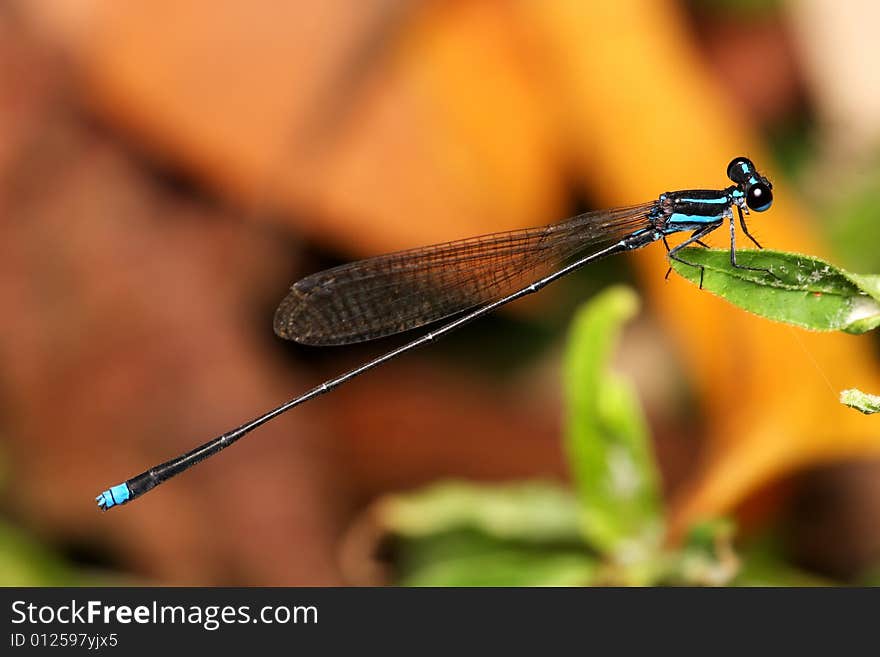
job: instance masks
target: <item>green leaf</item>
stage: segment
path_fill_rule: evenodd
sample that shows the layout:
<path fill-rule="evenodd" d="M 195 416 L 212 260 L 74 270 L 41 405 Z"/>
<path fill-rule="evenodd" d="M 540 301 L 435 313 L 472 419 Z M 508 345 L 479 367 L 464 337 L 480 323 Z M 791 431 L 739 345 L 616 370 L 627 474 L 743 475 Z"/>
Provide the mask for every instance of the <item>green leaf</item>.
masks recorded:
<path fill-rule="evenodd" d="M 751 540 L 740 552 L 741 568 L 730 585 L 744 587 L 768 587 L 773 586 L 798 587 L 840 586 L 840 583 L 808 572 L 791 565 L 784 553 L 782 542 L 778 537 L 771 534 Z"/>
<path fill-rule="evenodd" d="M 499 539 L 513 539 L 529 542 L 554 541 L 579 541 L 577 501 L 568 490 L 550 483 L 536 482 L 490 486 L 459 482 L 444 482 L 413 493 L 389 496 L 380 503 L 380 516 L 383 526 L 396 534 L 411 537 L 426 536 L 452 530 L 471 529 Z"/>
<path fill-rule="evenodd" d="M 81 584 L 83 579 L 71 568 L 49 550 L 16 528 L 4 522 L 0 522 L 0 586 L 71 586 Z"/>
<path fill-rule="evenodd" d="M 581 506 L 581 527 L 586 540 L 602 552 L 617 559 L 637 561 L 656 546 L 662 531 L 662 512 L 657 474 L 648 440 L 646 425 L 635 391 L 627 381 L 607 371 L 607 365 L 623 323 L 637 313 L 638 298 L 630 288 L 618 286 L 610 288 L 596 297 L 579 311 L 572 324 L 565 359 L 564 385 L 566 400 L 565 442 Z"/>
<path fill-rule="evenodd" d="M 405 540 L 398 550 L 399 576 L 396 583 L 408 586 L 580 586 L 590 584 L 597 570 L 596 558 L 581 547 L 542 545 L 502 540 L 475 531 L 456 531 Z"/>
<path fill-rule="evenodd" d="M 874 564 L 860 574 L 855 583 L 859 586 L 870 587 L 880 587 L 880 565 Z"/>
<path fill-rule="evenodd" d="M 685 543 L 678 552 L 672 555 L 670 567 L 665 579 L 666 583 L 691 586 L 722 586 L 730 584 L 740 571 L 740 561 L 733 548 L 733 539 L 735 532 L 735 525 L 727 518 L 712 518 L 697 523 L 689 529 Z"/>
<path fill-rule="evenodd" d="M 880 325 L 880 277 L 853 274 L 812 256 L 770 251 L 737 251 L 737 261 L 740 266 L 770 269 L 776 277 L 763 272 L 732 268 L 729 251 L 689 248 L 679 254 L 686 262 L 704 266 L 703 288 L 748 311 L 772 320 L 816 331 L 838 330 L 853 333 L 864 333 Z M 700 282 L 700 268 L 670 259 L 671 266 L 677 273 L 695 284 Z"/>
<path fill-rule="evenodd" d="M 825 218 L 822 225 L 827 231 L 836 253 L 842 254 L 846 262 L 861 270 L 868 271 L 880 271 L 880 249 L 876 248 L 880 241 L 880 223 L 876 220 L 880 209 L 880 159 L 876 158 L 873 163 L 866 162 L 860 167 L 857 175 L 844 176 L 834 184 L 831 205 L 822 212 Z"/>
<path fill-rule="evenodd" d="M 13 586 L 24 587 L 65 586 L 130 586 L 133 582 L 122 576 L 99 570 L 85 569 L 81 566 L 68 561 L 32 536 L 21 529 L 5 521 L 0 518 L 0 586 L 7 587 Z"/>
<path fill-rule="evenodd" d="M 862 392 L 856 389 L 848 389 L 840 392 L 840 402 L 865 414 L 869 414 L 880 413 L 880 396 L 873 395 Z"/>

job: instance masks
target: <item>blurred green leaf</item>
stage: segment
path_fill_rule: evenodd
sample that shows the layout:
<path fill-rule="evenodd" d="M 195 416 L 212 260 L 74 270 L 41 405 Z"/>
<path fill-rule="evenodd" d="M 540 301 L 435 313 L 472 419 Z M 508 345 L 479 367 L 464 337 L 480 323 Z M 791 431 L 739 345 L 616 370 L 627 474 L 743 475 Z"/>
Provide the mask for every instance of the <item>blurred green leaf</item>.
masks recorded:
<path fill-rule="evenodd" d="M 877 247 L 880 241 L 880 161 L 870 164 L 866 163 L 859 167 L 859 173 L 840 181 L 836 181 L 830 190 L 825 190 L 825 194 L 834 193 L 835 199 L 830 206 L 823 214 L 828 218 L 821 223 L 826 228 L 836 250 L 850 267 L 865 271 L 880 271 L 880 251 Z"/>
<path fill-rule="evenodd" d="M 737 251 L 738 265 L 750 267 L 769 268 L 777 278 L 764 272 L 738 269 L 731 267 L 728 250 L 688 248 L 679 254 L 685 261 L 704 267 L 703 288 L 748 311 L 769 319 L 816 331 L 840 330 L 851 333 L 863 333 L 880 325 L 880 277 L 852 274 L 815 257 L 772 251 Z M 700 267 L 670 260 L 671 267 L 680 275 L 696 284 L 700 282 Z"/>
<path fill-rule="evenodd" d="M 691 586 L 724 586 L 730 584 L 740 570 L 740 561 L 735 552 L 733 545 L 735 526 L 733 522 L 726 518 L 715 518 L 698 523 L 691 528 L 684 544 L 676 554 L 672 555 L 670 569 L 666 576 L 666 583 Z"/>
<path fill-rule="evenodd" d="M 662 512 L 657 475 L 649 445 L 645 421 L 635 392 L 630 384 L 606 369 L 623 323 L 637 313 L 638 298 L 630 288 L 618 286 L 610 288 L 596 297 L 578 312 L 571 327 L 565 359 L 564 385 L 566 401 L 566 446 L 581 506 L 582 530 L 587 541 L 601 551 L 623 560 L 636 561 L 658 544 L 662 529 Z"/>
<path fill-rule="evenodd" d="M 379 506 L 382 525 L 397 534 L 410 537 L 419 537 L 452 530 L 471 529 L 499 539 L 515 539 L 528 542 L 555 541 L 579 541 L 577 501 L 568 490 L 550 483 L 534 482 L 490 486 L 461 482 L 445 482 L 428 487 L 417 492 L 387 497 Z"/>
<path fill-rule="evenodd" d="M 870 587 L 880 587 L 880 565 L 874 565 L 863 572 L 856 582 L 856 585 Z"/>
<path fill-rule="evenodd" d="M 818 148 L 815 125 L 806 112 L 788 112 L 776 117 L 768 117 L 762 129 L 765 144 L 772 155 L 772 166 L 774 180 L 779 178 L 791 181 L 800 179 L 812 163 L 816 161 Z"/>
<path fill-rule="evenodd" d="M 845 405 L 866 414 L 880 413 L 880 396 L 873 395 L 862 392 L 856 389 L 848 389 L 840 392 L 840 402 Z"/>
<path fill-rule="evenodd" d="M 72 586 L 84 583 L 76 572 L 50 551 L 17 529 L 0 520 L 0 586 L 26 586 L 30 587 L 43 586 Z"/>
<path fill-rule="evenodd" d="M 795 568 L 787 561 L 778 539 L 770 535 L 751 542 L 739 551 L 741 566 L 738 574 L 731 584 L 737 586 L 764 586 L 801 587 L 834 586 L 835 582 Z"/>
<path fill-rule="evenodd" d="M 597 571 L 595 557 L 585 550 L 572 546 L 541 545 L 503 540 L 474 531 L 454 531 L 407 540 L 400 549 L 400 573 L 399 584 L 409 586 L 580 586 L 589 584 Z"/>

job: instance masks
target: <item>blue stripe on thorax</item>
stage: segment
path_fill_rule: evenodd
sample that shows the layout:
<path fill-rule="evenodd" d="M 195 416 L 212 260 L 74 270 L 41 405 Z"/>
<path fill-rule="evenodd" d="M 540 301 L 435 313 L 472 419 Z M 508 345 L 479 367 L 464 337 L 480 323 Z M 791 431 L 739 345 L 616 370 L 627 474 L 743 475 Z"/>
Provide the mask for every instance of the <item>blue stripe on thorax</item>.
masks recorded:
<path fill-rule="evenodd" d="M 713 215 L 675 213 L 674 213 L 668 217 L 667 224 L 687 224 L 691 225 L 700 224 L 709 224 L 723 219 L 725 215 L 723 211 Z"/>
<path fill-rule="evenodd" d="M 679 213 L 674 213 L 668 217 L 661 229 L 663 234 L 667 235 L 679 232 L 698 229 L 709 224 L 720 222 L 724 217 L 723 212 L 713 216 L 701 215 L 690 215 Z"/>
<path fill-rule="evenodd" d="M 694 230 L 723 221 L 730 213 L 731 206 L 736 202 L 735 187 L 731 187 L 723 190 L 685 190 L 677 192 L 670 192 L 662 196 L 658 204 L 658 215 L 661 208 L 663 216 L 657 216 L 658 227 L 663 234 L 670 234 L 683 231 Z"/>
<path fill-rule="evenodd" d="M 721 196 L 716 198 L 704 199 L 685 198 L 677 199 L 677 201 L 681 202 L 700 203 L 719 204 L 723 204 L 727 205 L 730 204 L 730 199 L 726 193 Z"/>

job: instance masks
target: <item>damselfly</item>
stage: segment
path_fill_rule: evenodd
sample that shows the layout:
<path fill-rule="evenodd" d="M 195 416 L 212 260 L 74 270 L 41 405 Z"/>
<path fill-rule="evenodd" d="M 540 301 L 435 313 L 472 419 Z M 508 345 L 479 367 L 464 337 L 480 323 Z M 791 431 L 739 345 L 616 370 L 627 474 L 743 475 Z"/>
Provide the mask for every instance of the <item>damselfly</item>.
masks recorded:
<path fill-rule="evenodd" d="M 102 511 L 128 502 L 222 450 L 275 417 L 417 347 L 428 344 L 510 302 L 540 290 L 544 286 L 596 260 L 662 240 L 671 259 L 700 268 L 702 288 L 703 268 L 681 258 L 681 249 L 697 243 L 727 222 L 730 230 L 730 259 L 732 267 L 754 269 L 736 264 L 734 207 L 744 234 L 761 249 L 749 232 L 743 214 L 766 211 L 772 204 L 772 185 L 747 158 L 737 157 L 728 166 L 727 175 L 734 184 L 722 190 L 691 190 L 662 193 L 656 201 L 630 207 L 590 212 L 545 227 L 508 231 L 373 257 L 310 275 L 294 284 L 276 311 L 274 329 L 280 337 L 311 345 L 343 345 L 370 340 L 416 328 L 456 315 L 460 316 L 410 342 L 318 386 L 247 423 L 101 493 L 96 500 Z M 670 249 L 666 239 L 668 234 L 691 232 L 685 241 Z"/>

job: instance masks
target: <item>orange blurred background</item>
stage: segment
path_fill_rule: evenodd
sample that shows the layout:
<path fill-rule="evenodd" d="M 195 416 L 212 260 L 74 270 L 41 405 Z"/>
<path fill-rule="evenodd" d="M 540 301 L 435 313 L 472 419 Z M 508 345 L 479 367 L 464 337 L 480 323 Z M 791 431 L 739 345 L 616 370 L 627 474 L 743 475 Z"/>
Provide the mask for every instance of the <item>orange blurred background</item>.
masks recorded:
<path fill-rule="evenodd" d="M 649 417 L 670 506 L 671 542 L 698 517 L 736 514 L 744 536 L 778 535 L 788 560 L 828 577 L 850 582 L 880 565 L 880 423 L 837 404 L 837 391 L 851 386 L 880 393 L 877 338 L 805 333 L 746 314 L 672 276 L 668 282 L 662 247 L 606 261 L 432 347 L 407 356 L 268 424 L 233 449 L 118 511 L 98 514 L 92 499 L 101 489 L 178 454 L 401 342 L 394 338 L 360 346 L 318 349 L 285 343 L 272 334 L 273 309 L 298 277 L 353 258 L 493 231 L 548 223 L 583 210 L 649 201 L 667 189 L 723 187 L 728 160 L 747 154 L 774 183 L 775 206 L 750 224 L 765 247 L 817 254 L 864 273 L 879 273 L 880 89 L 873 78 L 880 47 L 870 29 L 880 18 L 877 3 L 631 0 L 618 2 L 462 0 L 373 0 L 361 2 L 13 1 L 0 5 L 0 294 L 2 515 L 0 584 L 67 581 L 11 554 L 23 544 L 56 563 L 122 582 L 211 585 L 332 585 L 350 582 L 341 553 L 366 506 L 380 495 L 452 476 L 485 481 L 568 477 L 560 446 L 559 353 L 567 321 L 578 304 L 611 281 L 630 280 L 646 299 L 646 310 L 625 337 L 617 366 L 635 380 Z"/>

